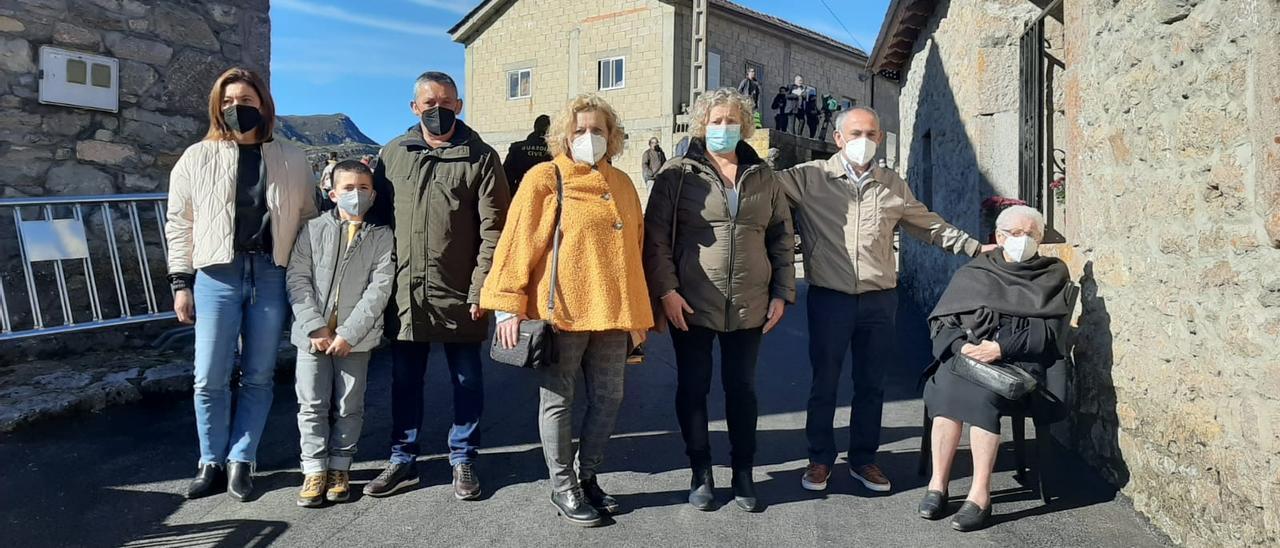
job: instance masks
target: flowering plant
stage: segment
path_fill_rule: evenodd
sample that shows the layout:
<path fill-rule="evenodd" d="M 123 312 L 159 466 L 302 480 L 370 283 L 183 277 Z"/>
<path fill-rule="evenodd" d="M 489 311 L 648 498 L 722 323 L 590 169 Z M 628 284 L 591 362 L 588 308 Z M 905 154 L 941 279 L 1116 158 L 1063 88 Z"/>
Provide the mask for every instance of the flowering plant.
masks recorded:
<path fill-rule="evenodd" d="M 1050 182 L 1049 187 L 1054 194 L 1055 198 L 1055 202 L 1059 205 L 1065 204 L 1066 196 L 1066 187 L 1065 189 L 1066 180 L 1065 175 L 1060 175 Z"/>

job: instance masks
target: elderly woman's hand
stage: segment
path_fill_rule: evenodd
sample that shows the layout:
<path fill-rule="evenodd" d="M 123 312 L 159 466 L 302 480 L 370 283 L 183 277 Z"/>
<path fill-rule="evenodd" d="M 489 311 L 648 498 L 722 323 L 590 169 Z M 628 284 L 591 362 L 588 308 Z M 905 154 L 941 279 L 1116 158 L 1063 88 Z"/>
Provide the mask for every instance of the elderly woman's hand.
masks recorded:
<path fill-rule="evenodd" d="M 1001 348 L 995 341 L 986 340 L 977 345 L 969 344 L 964 344 L 960 351 L 965 355 L 976 360 L 986 363 L 994 363 L 1000 360 L 1002 356 Z"/>

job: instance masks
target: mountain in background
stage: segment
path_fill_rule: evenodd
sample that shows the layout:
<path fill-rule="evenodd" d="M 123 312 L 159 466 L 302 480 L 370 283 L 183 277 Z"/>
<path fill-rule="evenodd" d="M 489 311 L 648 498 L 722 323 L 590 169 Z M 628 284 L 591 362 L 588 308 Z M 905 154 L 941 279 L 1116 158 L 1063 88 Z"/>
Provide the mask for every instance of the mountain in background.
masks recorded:
<path fill-rule="evenodd" d="M 377 155 L 381 146 L 364 134 L 347 115 L 339 113 L 326 115 L 278 115 L 275 130 L 275 137 L 289 141 L 303 149 L 309 159 L 316 160 L 332 151 L 337 151 L 339 159 L 356 159 L 365 154 Z"/>

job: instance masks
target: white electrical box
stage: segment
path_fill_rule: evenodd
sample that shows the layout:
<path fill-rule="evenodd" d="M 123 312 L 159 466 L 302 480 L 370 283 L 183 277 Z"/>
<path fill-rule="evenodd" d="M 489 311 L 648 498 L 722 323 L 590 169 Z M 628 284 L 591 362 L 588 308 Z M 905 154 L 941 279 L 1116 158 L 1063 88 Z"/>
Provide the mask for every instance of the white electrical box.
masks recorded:
<path fill-rule="evenodd" d="M 44 103 L 86 108 L 115 112 L 119 111 L 119 59 L 47 46 L 42 46 L 39 51 L 40 59 L 39 102 Z"/>

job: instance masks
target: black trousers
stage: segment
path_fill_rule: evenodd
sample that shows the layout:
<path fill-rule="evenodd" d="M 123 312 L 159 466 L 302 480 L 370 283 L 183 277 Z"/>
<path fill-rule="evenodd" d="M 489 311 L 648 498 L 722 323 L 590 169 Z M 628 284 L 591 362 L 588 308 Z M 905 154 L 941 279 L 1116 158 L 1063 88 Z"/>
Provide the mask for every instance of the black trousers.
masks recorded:
<path fill-rule="evenodd" d="M 734 469 L 752 468 L 755 453 L 758 407 L 755 385 L 755 371 L 762 334 L 761 328 L 722 332 L 691 325 L 688 333 L 671 327 L 672 338 L 677 361 L 678 379 L 676 411 L 690 462 L 693 468 L 709 467 L 712 461 L 708 427 L 707 398 L 710 391 L 714 364 L 712 351 L 714 339 L 719 338 L 721 353 L 721 381 L 725 394 L 726 418 L 731 446 L 731 464 Z"/>

